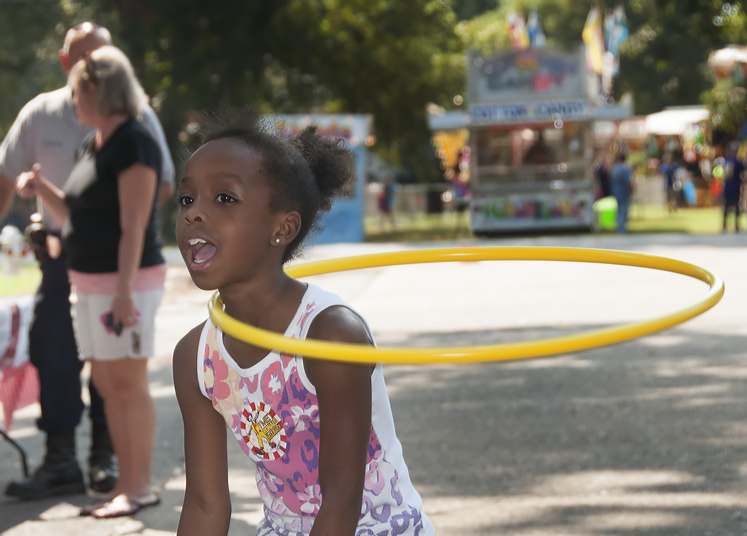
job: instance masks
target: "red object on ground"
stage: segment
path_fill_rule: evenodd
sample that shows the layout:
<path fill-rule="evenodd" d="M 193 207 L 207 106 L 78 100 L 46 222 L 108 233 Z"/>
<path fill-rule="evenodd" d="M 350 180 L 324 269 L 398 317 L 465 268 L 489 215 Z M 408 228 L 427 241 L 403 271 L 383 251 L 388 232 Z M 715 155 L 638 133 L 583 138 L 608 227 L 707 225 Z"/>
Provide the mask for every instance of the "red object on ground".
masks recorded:
<path fill-rule="evenodd" d="M 4 322 L 8 322 L 2 330 L 7 345 L 0 355 L 0 402 L 3 408 L 4 421 L 3 425 L 6 432 L 11 429 L 14 411 L 20 409 L 37 402 L 39 398 L 39 382 L 37 370 L 27 359 L 27 343 L 20 344 L 22 337 L 22 330 L 27 330 L 29 319 L 25 317 L 30 314 L 26 309 L 22 310 L 17 303 L 12 303 L 8 308 L 10 315 L 6 316 Z"/>
<path fill-rule="evenodd" d="M 31 363 L 27 362 L 19 367 L 10 368 L 0 371 L 0 402 L 3 406 L 4 424 L 4 430 L 9 431 L 12 425 L 13 414 L 15 410 L 23 408 L 38 402 L 39 392 L 39 382 L 37 370 Z"/>

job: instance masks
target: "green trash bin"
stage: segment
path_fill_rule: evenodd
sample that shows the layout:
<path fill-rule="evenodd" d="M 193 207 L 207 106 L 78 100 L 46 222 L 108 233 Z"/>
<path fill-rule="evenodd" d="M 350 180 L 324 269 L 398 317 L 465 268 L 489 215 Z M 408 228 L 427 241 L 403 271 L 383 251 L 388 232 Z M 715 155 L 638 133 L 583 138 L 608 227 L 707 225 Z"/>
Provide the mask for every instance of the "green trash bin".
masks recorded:
<path fill-rule="evenodd" d="M 593 210 L 595 215 L 596 227 L 603 230 L 616 230 L 617 202 L 613 196 L 609 196 L 598 200 L 593 205 Z"/>

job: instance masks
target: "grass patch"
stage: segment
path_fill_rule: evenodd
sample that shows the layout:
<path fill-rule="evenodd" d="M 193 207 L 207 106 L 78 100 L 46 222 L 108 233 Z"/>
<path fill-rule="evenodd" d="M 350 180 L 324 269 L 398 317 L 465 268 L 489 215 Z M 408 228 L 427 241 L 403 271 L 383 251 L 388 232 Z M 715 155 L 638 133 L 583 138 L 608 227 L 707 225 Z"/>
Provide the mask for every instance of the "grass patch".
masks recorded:
<path fill-rule="evenodd" d="M 461 214 L 452 213 L 434 214 L 417 214 L 410 216 L 395 216 L 395 230 L 391 229 L 388 220 L 382 229 L 378 216 L 367 216 L 364 221 L 365 241 L 370 242 L 411 242 L 467 239 L 474 237 L 469 227 L 469 213 L 465 212 Z"/>
<path fill-rule="evenodd" d="M 634 206 L 630 212 L 629 225 L 629 231 L 642 233 L 653 232 L 680 232 L 690 234 L 713 234 L 722 232 L 723 220 L 723 209 L 718 207 L 702 208 L 688 208 L 669 213 L 665 207 L 659 206 Z M 740 230 L 744 230 L 746 215 L 741 215 L 740 220 Z M 734 218 L 730 216 L 728 222 L 728 229 L 732 233 Z"/>
<path fill-rule="evenodd" d="M 0 271 L 0 296 L 21 295 L 35 293 L 41 280 L 41 272 L 36 264 L 31 265 L 25 265 L 21 267 L 17 274 L 11 275 L 4 271 Z"/>
<path fill-rule="evenodd" d="M 378 216 L 367 216 L 364 221 L 365 238 L 366 242 L 388 242 L 407 241 L 412 242 L 469 239 L 474 237 L 469 227 L 469 212 L 461 214 L 448 213 L 431 215 L 417 214 L 412 216 L 402 215 L 395 216 L 396 229 L 392 230 L 387 221 L 382 230 Z M 721 232 L 723 221 L 723 209 L 718 207 L 704 208 L 684 208 L 670 214 L 664 206 L 633 206 L 630 211 L 628 226 L 630 233 L 664 233 L 671 232 L 691 234 L 716 234 Z M 740 230 L 744 230 L 747 223 L 747 215 L 742 214 L 740 218 Z M 728 223 L 729 232 L 733 232 L 733 216 L 729 217 Z M 496 236 L 515 236 L 517 233 L 497 233 Z M 548 231 L 536 231 L 528 234 L 546 234 Z M 604 230 L 600 233 L 610 233 L 614 230 Z"/>

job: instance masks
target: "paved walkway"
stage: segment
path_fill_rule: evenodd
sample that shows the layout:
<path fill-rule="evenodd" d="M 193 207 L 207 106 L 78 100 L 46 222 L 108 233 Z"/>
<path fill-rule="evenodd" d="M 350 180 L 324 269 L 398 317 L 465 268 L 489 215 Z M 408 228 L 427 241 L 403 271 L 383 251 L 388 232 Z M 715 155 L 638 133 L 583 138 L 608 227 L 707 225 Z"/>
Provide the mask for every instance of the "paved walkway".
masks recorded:
<path fill-rule="evenodd" d="M 717 308 L 675 329 L 624 344 L 561 357 L 501 364 L 386 368 L 386 375 L 397 427 L 414 482 L 424 498 L 425 508 L 441 535 L 502 534 L 520 536 L 539 534 L 582 535 L 744 535 L 747 531 L 747 425 L 745 421 L 747 359 L 747 238 L 740 236 L 633 235 L 556 237 L 467 242 L 463 245 L 516 245 L 589 247 L 628 250 L 668 256 L 700 264 L 719 273 L 726 281 L 727 293 Z M 689 303 L 705 292 L 705 285 L 681 276 L 631 268 L 577 264 L 575 263 L 456 263 L 411 267 L 392 267 L 316 277 L 318 283 L 341 294 L 368 318 L 381 344 L 437 346 L 534 339 L 654 316 Z M 77 508 L 92 499 L 82 495 L 26 503 L 0 497 L 0 532 L 10 535 L 174 534 L 184 490 L 181 420 L 171 382 L 170 355 L 176 339 L 205 317 L 207 294 L 193 288 L 184 268 L 174 266 L 169 273 L 167 293 L 158 318 L 159 340 L 156 358 L 151 361 L 151 387 L 159 413 L 153 478 L 164 502 L 131 518 L 103 521 L 77 517 Z M 237 448 L 229 448 L 230 478 L 234 512 L 230 535 L 252 534 L 262 511 L 251 464 Z M 457 245 L 439 244 L 324 245 L 308 251 L 307 260 L 386 251 Z M 25 443 L 35 466 L 42 454 L 43 438 L 33 425 L 39 409 L 32 407 L 17 413 L 13 434 Z M 13 450 L 0 442 L 0 486 L 21 473 Z M 90 436 L 87 424 L 79 428 L 80 459 L 83 464 Z"/>

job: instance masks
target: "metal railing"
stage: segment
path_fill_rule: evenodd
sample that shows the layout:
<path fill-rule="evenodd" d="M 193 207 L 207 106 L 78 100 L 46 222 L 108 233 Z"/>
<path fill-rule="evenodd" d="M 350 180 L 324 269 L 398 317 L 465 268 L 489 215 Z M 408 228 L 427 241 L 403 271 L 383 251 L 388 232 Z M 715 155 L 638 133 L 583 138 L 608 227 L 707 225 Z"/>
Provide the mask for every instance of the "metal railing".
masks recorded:
<path fill-rule="evenodd" d="M 494 184 L 517 184 L 550 183 L 557 180 L 569 182 L 581 181 L 585 179 L 587 167 L 583 162 L 571 163 L 561 163 L 548 165 L 496 166 L 481 166 L 477 168 L 477 184 L 483 185 Z"/>

